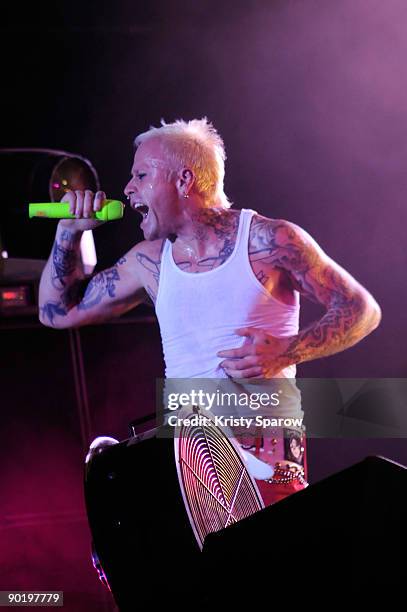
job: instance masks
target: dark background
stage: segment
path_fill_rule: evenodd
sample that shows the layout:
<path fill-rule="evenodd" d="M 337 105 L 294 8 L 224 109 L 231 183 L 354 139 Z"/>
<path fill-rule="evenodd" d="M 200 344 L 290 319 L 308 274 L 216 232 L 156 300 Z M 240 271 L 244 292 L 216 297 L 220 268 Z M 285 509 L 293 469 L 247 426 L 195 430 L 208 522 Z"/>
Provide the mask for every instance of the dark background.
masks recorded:
<path fill-rule="evenodd" d="M 266 216 L 289 219 L 308 230 L 325 250 L 371 291 L 383 309 L 383 321 L 374 333 L 350 351 L 298 367 L 299 376 L 332 377 L 406 377 L 407 368 L 407 319 L 406 246 L 407 74 L 405 70 L 407 6 L 403 0 L 303 0 L 156 1 L 86 2 L 68 1 L 14 4 L 1 10 L 0 32 L 2 41 L 0 114 L 2 147 L 43 147 L 67 150 L 88 157 L 95 166 L 107 195 L 120 199 L 131 168 L 134 136 L 160 121 L 208 116 L 225 140 L 227 155 L 225 191 L 237 208 L 253 208 Z M 125 438 L 128 419 L 150 411 L 155 377 L 162 374 L 161 348 L 155 322 L 140 322 L 91 328 L 81 331 L 92 421 L 84 438 L 103 433 Z M 70 398 L 69 347 L 65 332 L 14 330 L 4 341 L 7 370 L 4 419 L 12 421 L 13 440 L 19 431 L 29 457 L 40 406 L 46 394 L 48 407 L 41 418 L 41 452 L 36 450 L 37 461 L 48 463 L 67 441 L 56 444 L 70 410 L 75 421 L 74 398 Z M 315 481 L 375 451 L 407 463 L 405 440 L 311 440 L 309 447 L 310 476 Z M 127 211 L 124 220 L 103 226 L 94 234 L 101 268 L 109 265 L 141 238 L 138 217 Z M 59 491 L 68 463 L 73 471 L 66 483 L 77 493 L 63 503 L 86 535 L 78 474 L 83 454 L 79 440 L 72 444 L 72 464 L 61 456 L 43 482 L 52 480 Z M 11 528 L 7 531 L 20 573 L 13 567 L 14 584 L 40 587 L 23 562 Z M 14 517 L 24 510 L 41 513 L 26 493 L 15 496 Z M 314 306 L 303 303 L 303 323 L 319 315 Z M 62 537 L 65 564 L 78 565 L 69 556 L 66 535 Z M 91 591 L 90 578 L 79 587 L 78 601 Z M 66 379 L 59 379 L 54 373 L 66 362 Z M 53 527 L 60 508 L 51 506 Z M 3 467 L 3 477 L 11 487 L 10 473 Z M 26 380 L 31 382 L 24 394 L 18 393 Z M 25 375 L 37 367 L 38 377 Z"/>
<path fill-rule="evenodd" d="M 3 147 L 42 147 L 63 149 L 87 156 L 96 167 L 107 194 L 120 198 L 130 173 L 133 137 L 161 120 L 208 116 L 224 137 L 227 151 L 226 192 L 237 208 L 251 207 L 268 216 L 286 218 L 307 229 L 327 252 L 371 291 L 383 309 L 383 323 L 376 333 L 350 352 L 304 367 L 304 374 L 365 376 L 404 376 L 407 366 L 403 340 L 407 330 L 405 269 L 407 256 L 404 241 L 406 223 L 407 83 L 404 60 L 407 44 L 402 27 L 407 11 L 403 1 L 358 0 L 290 2 L 250 1 L 188 3 L 177 0 L 170 2 L 101 2 L 15 3 L 12 14 L 1 20 L 2 54 L 1 138 Z M 95 233 L 100 266 L 108 265 L 141 238 L 137 218 L 128 211 L 125 221 L 103 227 Z"/>

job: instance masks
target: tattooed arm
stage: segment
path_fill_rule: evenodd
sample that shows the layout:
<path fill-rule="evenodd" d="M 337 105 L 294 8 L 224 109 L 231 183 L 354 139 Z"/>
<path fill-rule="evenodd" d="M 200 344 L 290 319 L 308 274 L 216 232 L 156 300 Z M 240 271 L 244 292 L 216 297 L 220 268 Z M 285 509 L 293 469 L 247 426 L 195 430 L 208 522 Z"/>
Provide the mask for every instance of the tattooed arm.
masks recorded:
<path fill-rule="evenodd" d="M 256 247 L 251 253 L 252 260 L 262 262 L 280 270 L 295 289 L 301 292 L 304 296 L 323 305 L 327 311 L 322 318 L 303 329 L 297 335 L 286 338 L 276 338 L 260 330 L 249 328 L 237 329 L 238 334 L 248 337 L 251 341 L 240 348 L 219 352 L 218 356 L 230 358 L 220 363 L 229 375 L 236 377 L 269 377 L 274 376 L 285 367 L 318 358 L 328 356 L 346 349 L 357 343 L 377 327 L 381 319 L 381 310 L 371 294 L 348 273 L 325 254 L 315 241 L 303 230 L 294 224 L 288 222 L 260 218 L 256 223 L 254 240 Z"/>
<path fill-rule="evenodd" d="M 97 274 L 90 278 L 86 278 L 82 270 L 79 246 L 82 233 L 72 225 L 60 222 L 51 254 L 42 274 L 39 295 L 39 318 L 44 325 L 57 328 L 75 327 L 91 323 L 100 322 L 124 313 L 145 300 L 147 296 L 138 275 L 133 249 L 112 267 Z"/>
<path fill-rule="evenodd" d="M 325 315 L 320 319 L 299 332 L 290 342 L 283 354 L 292 363 L 298 363 L 334 354 L 354 345 L 370 333 L 378 326 L 381 319 L 381 310 L 371 294 L 346 271 L 326 255 L 313 239 L 303 230 L 294 224 L 283 221 L 277 223 L 273 230 L 270 246 L 274 253 L 270 255 L 276 265 L 287 271 L 294 287 L 306 297 L 322 304 L 326 309 Z"/>

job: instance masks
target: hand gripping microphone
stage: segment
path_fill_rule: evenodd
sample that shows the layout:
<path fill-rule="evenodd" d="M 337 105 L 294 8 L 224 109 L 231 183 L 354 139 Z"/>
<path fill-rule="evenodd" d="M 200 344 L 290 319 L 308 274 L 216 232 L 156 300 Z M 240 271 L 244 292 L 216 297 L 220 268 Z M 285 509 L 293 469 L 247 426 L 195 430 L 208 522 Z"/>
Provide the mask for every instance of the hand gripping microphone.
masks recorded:
<path fill-rule="evenodd" d="M 69 203 L 65 202 L 59 203 L 29 203 L 29 218 L 38 217 L 60 219 L 77 219 L 76 215 L 69 212 Z M 97 219 L 103 221 L 111 221 L 120 219 L 123 217 L 124 207 L 123 202 L 108 199 L 103 202 L 101 210 L 92 212 L 90 218 Z"/>

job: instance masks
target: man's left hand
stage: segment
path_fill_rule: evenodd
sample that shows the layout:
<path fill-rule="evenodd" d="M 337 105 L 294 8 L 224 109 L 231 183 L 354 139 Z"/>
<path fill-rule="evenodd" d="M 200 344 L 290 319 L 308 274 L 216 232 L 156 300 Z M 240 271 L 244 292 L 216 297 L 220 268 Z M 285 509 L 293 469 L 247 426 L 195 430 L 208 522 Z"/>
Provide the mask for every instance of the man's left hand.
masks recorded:
<path fill-rule="evenodd" d="M 227 357 L 219 364 L 225 371 L 227 375 L 233 378 L 270 378 L 275 376 L 284 368 L 293 363 L 283 355 L 289 345 L 293 340 L 293 337 L 277 338 L 263 331 L 253 327 L 248 327 L 235 330 L 235 333 L 242 336 L 246 336 L 247 339 L 243 346 L 239 348 L 219 351 L 216 356 L 223 357 Z"/>

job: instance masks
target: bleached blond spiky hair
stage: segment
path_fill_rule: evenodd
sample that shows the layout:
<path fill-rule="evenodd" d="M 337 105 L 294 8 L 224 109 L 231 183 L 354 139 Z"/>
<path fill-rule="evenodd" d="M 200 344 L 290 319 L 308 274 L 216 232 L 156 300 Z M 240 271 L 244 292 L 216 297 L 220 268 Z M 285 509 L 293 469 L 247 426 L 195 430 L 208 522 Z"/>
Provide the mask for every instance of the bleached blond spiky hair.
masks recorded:
<path fill-rule="evenodd" d="M 157 128 L 152 126 L 149 130 L 137 136 L 134 142 L 136 147 L 149 140 L 155 138 L 159 139 L 164 152 L 176 167 L 185 166 L 191 168 L 195 175 L 195 186 L 198 192 L 204 199 L 207 205 L 228 208 L 232 206 L 224 192 L 224 177 L 225 171 L 224 164 L 226 157 L 223 139 L 205 116 L 200 120 L 194 119 L 187 122 L 183 120 L 177 120 L 172 123 L 166 123 L 162 118 L 161 127 Z"/>

